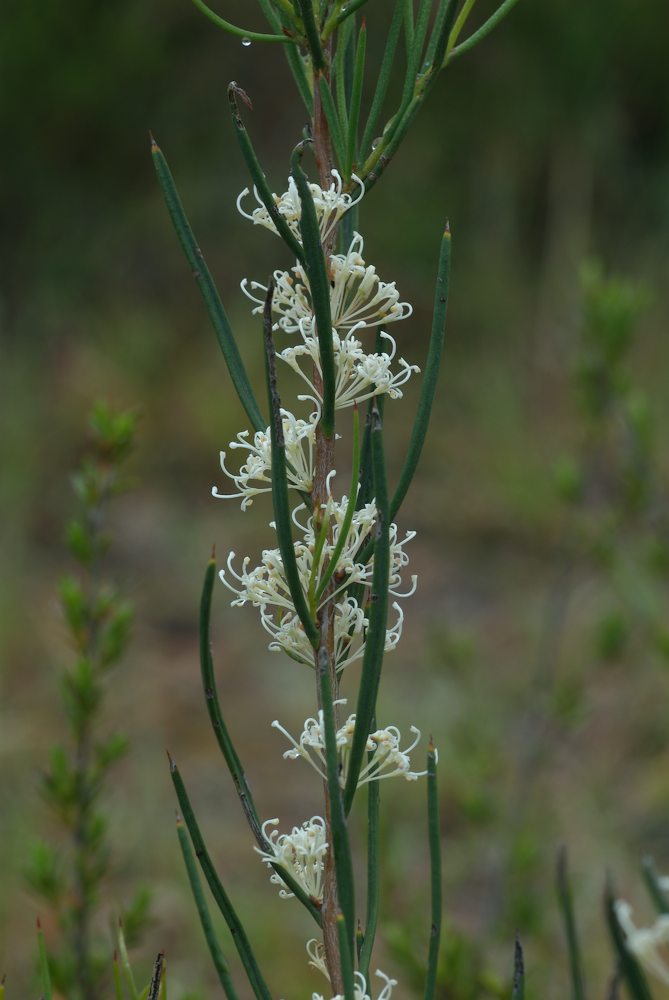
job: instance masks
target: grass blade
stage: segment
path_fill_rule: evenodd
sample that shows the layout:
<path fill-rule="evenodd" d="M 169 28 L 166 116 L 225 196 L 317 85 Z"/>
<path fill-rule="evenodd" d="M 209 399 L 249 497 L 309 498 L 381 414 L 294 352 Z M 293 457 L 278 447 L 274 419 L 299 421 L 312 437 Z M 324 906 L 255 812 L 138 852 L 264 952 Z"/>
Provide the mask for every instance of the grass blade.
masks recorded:
<path fill-rule="evenodd" d="M 624 933 L 618 920 L 615 910 L 615 900 L 613 886 L 608 878 L 605 889 L 604 904 L 606 921 L 609 931 L 615 956 L 618 963 L 619 973 L 625 981 L 633 1000 L 653 1000 L 644 974 L 635 957 L 627 947 Z"/>
<path fill-rule="evenodd" d="M 118 956 L 118 952 L 116 949 L 113 956 L 113 964 L 112 968 L 113 974 L 114 1000 L 124 1000 L 124 994 L 122 986 L 121 973 Z"/>
<path fill-rule="evenodd" d="M 299 575 L 292 536 L 290 508 L 288 494 L 285 446 L 280 399 L 277 385 L 275 352 L 272 334 L 272 298 L 275 284 L 270 280 L 266 298 L 263 321 L 267 388 L 271 417 L 272 496 L 277 538 L 282 559 L 286 579 L 295 610 L 312 645 L 317 649 L 319 638 L 319 631 L 311 616 L 307 600 Z"/>
<path fill-rule="evenodd" d="M 556 883 L 558 900 L 563 919 L 567 941 L 573 1000 L 585 1000 L 586 994 L 583 967 L 573 907 L 571 889 L 568 876 L 566 848 L 562 847 L 558 854 L 556 870 Z"/>
<path fill-rule="evenodd" d="M 244 928 L 225 890 L 215 869 L 203 839 L 182 778 L 175 762 L 169 757 L 171 775 L 182 815 L 189 834 L 192 845 L 215 901 L 228 927 L 252 988 L 257 1000 L 271 1000 L 271 995 L 259 968 Z"/>
<path fill-rule="evenodd" d="M 267 425 L 262 417 L 237 347 L 228 319 L 203 255 L 197 243 L 185 213 L 165 157 L 153 138 L 151 142 L 152 156 L 158 179 L 173 226 L 201 293 L 237 394 L 255 430 L 265 431 Z"/>
<path fill-rule="evenodd" d="M 386 638 L 388 606 L 388 587 L 390 564 L 389 511 L 381 415 L 375 402 L 371 412 L 371 447 L 377 514 L 374 536 L 374 562 L 370 597 L 369 618 L 356 711 L 356 722 L 350 753 L 344 801 L 346 813 L 350 811 L 357 785 L 371 723 L 374 717 Z"/>
<path fill-rule="evenodd" d="M 241 95 L 244 100 L 249 100 L 241 89 L 233 80 L 228 86 L 228 91 L 232 120 L 241 151 L 259 196 L 275 226 L 279 235 L 300 262 L 304 264 L 304 253 L 301 245 L 278 210 L 270 189 L 239 111 L 237 96 Z"/>
<path fill-rule="evenodd" d="M 52 1000 L 52 989 L 47 950 L 43 931 L 39 917 L 37 919 L 36 925 L 37 931 L 38 957 L 40 982 L 42 993 L 44 1000 Z"/>
<path fill-rule="evenodd" d="M 179 815 L 177 821 L 177 831 L 180 845 L 192 893 L 209 952 L 222 987 L 228 1000 L 238 1000 L 238 996 L 231 978 L 229 967 L 218 941 L 197 869 L 194 853 L 183 821 Z"/>
<path fill-rule="evenodd" d="M 439 259 L 430 340 L 418 406 L 406 458 L 390 507 L 390 519 L 394 518 L 402 503 L 415 473 L 425 441 L 437 385 L 444 343 L 449 286 L 451 250 L 451 234 L 447 223 L 442 239 Z"/>
<path fill-rule="evenodd" d="M 427 758 L 427 801 L 428 835 L 430 859 L 431 903 L 431 923 L 424 1000 L 434 1000 L 441 934 L 442 914 L 442 891 L 441 846 L 437 776 L 437 754 L 432 740 L 430 740 Z"/>
<path fill-rule="evenodd" d="M 320 426 L 325 437 L 330 438 L 334 435 L 335 421 L 335 400 L 336 372 L 334 360 L 330 303 L 330 288 L 327 270 L 320 238 L 320 232 L 312 196 L 307 178 L 300 164 L 303 148 L 302 143 L 294 150 L 291 161 L 291 171 L 296 183 L 301 204 L 300 228 L 306 261 L 306 269 L 317 327 L 323 388 L 323 397 Z"/>
<path fill-rule="evenodd" d="M 122 924 L 119 920 L 118 931 L 118 946 L 122 968 L 130 994 L 131 1000 L 139 1000 L 139 993 L 135 981 L 127 950 Z"/>

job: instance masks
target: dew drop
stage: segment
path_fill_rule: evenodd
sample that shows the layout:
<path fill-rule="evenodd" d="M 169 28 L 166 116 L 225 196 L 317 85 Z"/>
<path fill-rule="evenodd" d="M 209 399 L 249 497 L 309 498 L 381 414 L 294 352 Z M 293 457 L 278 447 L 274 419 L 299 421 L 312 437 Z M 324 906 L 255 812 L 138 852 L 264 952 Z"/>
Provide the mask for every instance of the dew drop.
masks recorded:
<path fill-rule="evenodd" d="M 379 136 L 374 139 L 371 144 L 371 149 L 374 150 L 378 146 L 381 141 L 382 137 Z"/>
<path fill-rule="evenodd" d="M 247 48 L 251 46 L 252 43 L 250 38 L 244 37 L 242 40 L 242 45 Z"/>

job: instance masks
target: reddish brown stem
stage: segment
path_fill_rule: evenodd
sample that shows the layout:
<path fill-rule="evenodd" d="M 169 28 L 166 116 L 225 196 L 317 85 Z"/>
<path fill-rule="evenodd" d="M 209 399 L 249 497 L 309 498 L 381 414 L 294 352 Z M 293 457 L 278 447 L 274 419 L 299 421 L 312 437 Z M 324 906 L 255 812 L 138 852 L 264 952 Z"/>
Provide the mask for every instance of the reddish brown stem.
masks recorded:
<path fill-rule="evenodd" d="M 344 988 L 339 950 L 339 939 L 337 923 L 338 903 L 337 884 L 332 843 L 330 798 L 326 781 L 324 788 L 326 834 L 329 847 L 324 864 L 323 902 L 321 911 L 325 960 L 334 994 L 344 995 Z M 322 519 L 322 509 L 327 502 L 327 479 L 334 466 L 334 432 L 328 438 L 318 425 L 316 435 L 313 500 L 314 518 L 316 534 Z M 320 92 L 317 79 L 314 88 L 314 113 L 312 125 L 314 151 L 321 187 L 326 188 L 331 182 L 331 172 L 333 165 L 333 153 L 329 130 L 320 97 Z M 315 651 L 315 668 L 318 676 L 318 656 L 323 649 L 327 649 L 331 672 L 330 678 L 334 702 L 337 698 L 338 688 L 334 655 L 334 603 L 326 598 L 333 587 L 329 586 L 318 614 L 318 625 L 320 633 L 319 649 Z M 328 263 L 336 241 L 336 230 L 330 234 L 323 248 L 325 258 Z M 314 370 L 314 384 L 318 392 L 323 392 L 319 371 Z M 326 62 L 325 75 L 329 74 L 331 47 L 330 42 L 325 52 Z"/>

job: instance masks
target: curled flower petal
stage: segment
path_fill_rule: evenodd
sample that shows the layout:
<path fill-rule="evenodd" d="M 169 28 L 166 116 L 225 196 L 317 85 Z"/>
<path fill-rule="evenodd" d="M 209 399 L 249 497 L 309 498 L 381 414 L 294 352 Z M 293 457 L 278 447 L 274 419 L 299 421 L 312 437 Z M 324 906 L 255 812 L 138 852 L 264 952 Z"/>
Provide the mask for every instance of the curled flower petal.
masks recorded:
<path fill-rule="evenodd" d="M 322 241 L 327 238 L 345 213 L 362 199 L 365 190 L 362 180 L 354 174 L 350 176 L 358 186 L 358 191 L 353 195 L 343 191 L 343 181 L 337 169 L 332 169 L 333 182 L 325 189 L 314 183 L 309 184 L 319 225 Z M 301 204 L 295 181 L 291 175 L 288 182 L 288 191 L 280 196 L 273 195 L 277 209 L 297 239 L 301 239 L 299 224 L 301 213 Z M 240 194 L 237 200 L 237 207 L 241 214 L 255 224 L 260 225 L 276 233 L 276 228 L 255 187 L 253 193 L 258 206 L 247 213 L 241 205 L 250 192 L 246 187 Z"/>
<path fill-rule="evenodd" d="M 389 726 L 369 734 L 366 744 L 368 758 L 359 775 L 358 787 L 375 780 L 397 776 L 413 781 L 426 775 L 427 771 L 415 772 L 411 770 L 410 753 L 417 745 L 421 737 L 420 731 L 414 726 L 409 727 L 414 739 L 405 749 L 401 749 L 401 733 L 397 727 Z M 312 717 L 305 720 L 303 731 L 298 741 L 276 720 L 271 724 L 287 738 L 292 746 L 283 754 L 286 759 L 305 759 L 322 778 L 326 778 L 325 740 L 322 709 L 316 718 Z M 340 765 L 340 784 L 345 787 L 349 760 L 355 729 L 356 716 L 352 713 L 336 734 L 336 743 Z M 346 704 L 346 699 L 339 699 L 336 704 Z"/>
<path fill-rule="evenodd" d="M 320 816 L 314 816 L 300 826 L 293 827 L 291 833 L 280 834 L 278 830 L 279 819 L 268 819 L 262 826 L 262 832 L 270 849 L 266 852 L 254 847 L 268 868 L 272 868 L 272 862 L 276 861 L 288 870 L 309 897 L 316 900 L 323 900 L 323 883 L 324 859 L 329 845 L 325 838 L 326 827 L 325 822 Z M 289 898 L 293 896 L 277 872 L 273 871 L 270 881 L 281 886 L 279 894 L 282 898 Z"/>

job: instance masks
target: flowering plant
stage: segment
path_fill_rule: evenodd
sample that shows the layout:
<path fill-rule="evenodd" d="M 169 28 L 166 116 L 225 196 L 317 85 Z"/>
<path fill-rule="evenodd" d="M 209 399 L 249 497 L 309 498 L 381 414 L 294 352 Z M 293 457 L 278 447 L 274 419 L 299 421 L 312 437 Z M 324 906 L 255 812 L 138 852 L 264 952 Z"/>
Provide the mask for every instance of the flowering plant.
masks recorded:
<path fill-rule="evenodd" d="M 257 607 L 271 649 L 313 671 L 316 706 L 297 739 L 277 721 L 273 724 L 291 744 L 283 756 L 307 761 L 324 784 L 323 811 L 287 832 L 280 832 L 277 818 L 261 819 L 218 702 L 208 628 L 217 569 L 213 557 L 207 569 L 201 607 L 201 668 L 209 715 L 261 856 L 283 898 L 296 898 L 312 915 L 319 935 L 306 944 L 310 961 L 328 980 L 326 995 L 354 1000 L 371 997 L 370 967 L 377 923 L 379 883 L 379 782 L 385 778 L 426 779 L 432 900 L 425 987 L 426 1000 L 434 996 L 441 925 L 441 897 L 436 748 L 428 741 L 426 768 L 415 770 L 410 757 L 422 738 L 414 726 L 408 746 L 395 725 L 378 726 L 376 708 L 384 654 L 398 647 L 404 618 L 401 602 L 416 591 L 416 577 L 407 573 L 412 531 L 402 531 L 395 521 L 416 469 L 428 427 L 442 353 L 448 291 L 451 239 L 448 224 L 442 232 L 431 333 L 409 448 L 394 493 L 388 488 L 384 449 L 384 403 L 401 399 L 403 386 L 420 372 L 416 362 L 400 356 L 389 326 L 412 316 L 394 281 L 383 280 L 367 258 L 358 220 L 361 202 L 383 174 L 444 66 L 485 36 L 515 2 L 508 0 L 465 42 L 458 43 L 474 0 L 423 0 L 417 5 L 401 0 L 394 3 L 384 54 L 366 120 L 361 118 L 368 27 L 356 17 L 365 0 L 259 0 L 272 31 L 262 34 L 235 27 L 197 0 L 196 5 L 220 27 L 244 40 L 283 45 L 310 123 L 292 153 L 287 189 L 275 195 L 260 165 L 239 109 L 253 104 L 236 82 L 228 90 L 233 126 L 253 183 L 238 196 L 238 209 L 247 220 L 281 238 L 296 260 L 291 269 L 274 271 L 269 281 L 244 280 L 241 287 L 262 322 L 266 380 L 266 410 L 260 405 L 245 370 L 224 309 L 187 220 L 162 151 L 152 142 L 157 175 L 176 231 L 201 290 L 235 388 L 250 423 L 221 455 L 221 466 L 232 485 L 212 487 L 215 498 L 240 500 L 243 512 L 263 494 L 272 494 L 272 536 L 257 566 L 230 553 L 219 579 L 233 595 L 232 605 Z M 257 1000 L 269 1000 L 270 993 L 247 936 L 207 851 L 180 771 L 172 760 L 171 771 L 181 811 L 180 837 L 211 953 L 228 998 L 236 997 L 225 958 L 213 932 L 193 862 L 194 853 L 229 928 Z M 348 815 L 364 786 L 368 810 L 366 920 L 362 924 L 357 909 Z M 407 56 L 400 104 L 376 138 L 402 37 Z M 347 493 L 336 488 L 335 442 L 348 438 L 352 473 Z M 345 713 L 339 681 L 361 663 L 354 711 Z M 281 373 L 289 367 L 307 386 L 289 406 L 280 391 Z M 389 1000 L 396 981 L 380 971 L 382 1000 Z M 308 178 L 303 157 L 312 151 L 319 180 Z M 229 454 L 240 449 L 244 459 L 235 467 Z"/>

